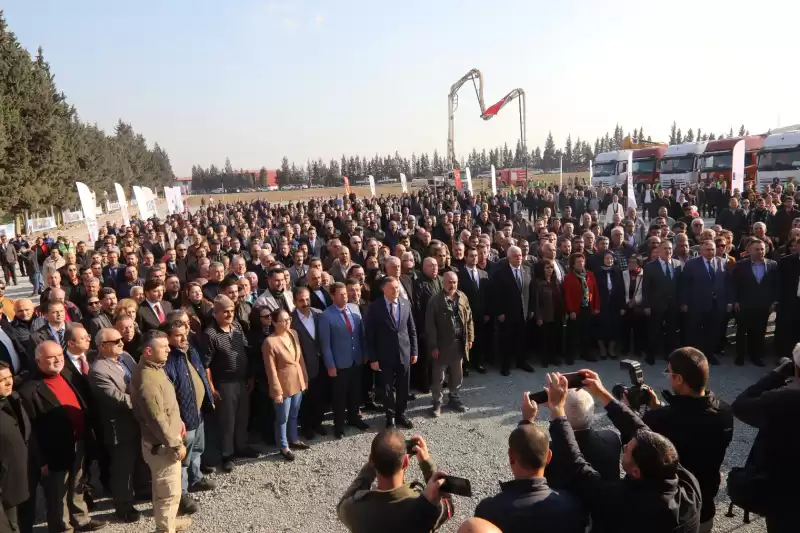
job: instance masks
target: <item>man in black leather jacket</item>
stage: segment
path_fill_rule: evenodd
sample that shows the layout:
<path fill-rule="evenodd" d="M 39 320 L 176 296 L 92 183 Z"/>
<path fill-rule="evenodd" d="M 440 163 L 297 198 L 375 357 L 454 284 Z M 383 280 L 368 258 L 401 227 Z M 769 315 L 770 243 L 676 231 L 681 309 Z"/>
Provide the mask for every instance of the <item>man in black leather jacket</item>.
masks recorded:
<path fill-rule="evenodd" d="M 669 355 L 666 373 L 674 395 L 669 398 L 669 405 L 661 407 L 651 389 L 651 405 L 656 408 L 647 411 L 642 420 L 652 430 L 666 437 L 675 445 L 682 465 L 695 475 L 700 485 L 703 500 L 700 533 L 711 533 L 716 509 L 714 499 L 720 487 L 720 469 L 733 435 L 733 416 L 730 406 L 718 399 L 708 390 L 709 364 L 703 353 L 694 348 L 686 347 L 674 351 Z"/>
<path fill-rule="evenodd" d="M 564 407 L 567 389 L 567 379 L 559 373 L 548 375 L 548 401 L 552 416 L 550 427 L 553 457 L 551 462 L 562 461 L 571 467 L 571 475 L 566 484 L 591 510 L 593 522 L 615 533 L 698 533 L 700 522 L 701 496 L 699 484 L 694 476 L 681 465 L 674 445 L 665 437 L 649 429 L 635 413 L 614 398 L 603 386 L 597 374 L 589 369 L 579 371 L 584 375 L 583 387 L 605 406 L 609 418 L 620 432 L 625 445 L 622 463 L 627 476 L 623 480 L 606 482 L 584 459 L 576 442 L 573 431 L 566 419 Z"/>

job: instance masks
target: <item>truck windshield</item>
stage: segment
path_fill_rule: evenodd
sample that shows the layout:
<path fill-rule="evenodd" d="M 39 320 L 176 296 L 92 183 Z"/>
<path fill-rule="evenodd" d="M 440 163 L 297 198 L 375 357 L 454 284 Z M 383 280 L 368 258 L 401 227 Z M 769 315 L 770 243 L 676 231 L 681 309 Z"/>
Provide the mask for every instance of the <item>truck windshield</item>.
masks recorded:
<path fill-rule="evenodd" d="M 732 167 L 732 152 L 725 152 L 723 153 L 711 154 L 700 157 L 700 166 L 699 164 L 700 171 L 709 170 L 730 170 Z"/>
<path fill-rule="evenodd" d="M 633 160 L 633 166 L 632 171 L 634 174 L 643 173 L 653 173 L 655 170 L 655 162 L 656 164 L 654 157 L 649 159 L 638 159 Z"/>
<path fill-rule="evenodd" d="M 661 164 L 661 174 L 671 174 L 688 173 L 693 171 L 694 163 L 694 155 L 674 158 L 662 159 Z"/>
<path fill-rule="evenodd" d="M 611 176 L 616 174 L 616 162 L 606 162 L 604 163 L 598 163 L 594 165 L 593 172 L 593 176 L 598 177 Z"/>
<path fill-rule="evenodd" d="M 796 170 L 800 169 L 800 148 L 795 149 L 770 152 L 762 152 L 758 158 L 758 170 L 767 171 Z"/>

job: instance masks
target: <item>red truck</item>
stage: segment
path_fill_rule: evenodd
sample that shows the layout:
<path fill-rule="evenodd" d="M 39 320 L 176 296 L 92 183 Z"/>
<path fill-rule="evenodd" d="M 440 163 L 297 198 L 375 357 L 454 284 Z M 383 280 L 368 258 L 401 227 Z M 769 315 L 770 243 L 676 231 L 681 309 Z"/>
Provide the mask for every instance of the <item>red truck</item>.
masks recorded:
<path fill-rule="evenodd" d="M 632 157 L 633 161 L 632 170 L 634 185 L 647 184 L 654 186 L 660 182 L 661 166 L 661 161 L 667 149 L 666 144 L 652 147 L 637 149 L 633 151 Z"/>
<path fill-rule="evenodd" d="M 527 183 L 526 173 L 525 169 L 501 169 L 496 172 L 497 185 L 500 187 L 508 187 L 513 184 L 516 187 L 524 187 Z M 532 180 L 533 173 L 529 169 L 528 174 Z"/>
<path fill-rule="evenodd" d="M 704 151 L 699 158 L 699 182 L 705 185 L 717 182 L 726 182 L 729 189 L 732 187 L 731 180 L 733 161 L 733 148 L 739 140 L 745 140 L 745 161 L 744 182 L 753 185 L 756 179 L 758 152 L 763 148 L 766 135 L 752 135 L 744 137 L 727 138 L 708 142 Z"/>

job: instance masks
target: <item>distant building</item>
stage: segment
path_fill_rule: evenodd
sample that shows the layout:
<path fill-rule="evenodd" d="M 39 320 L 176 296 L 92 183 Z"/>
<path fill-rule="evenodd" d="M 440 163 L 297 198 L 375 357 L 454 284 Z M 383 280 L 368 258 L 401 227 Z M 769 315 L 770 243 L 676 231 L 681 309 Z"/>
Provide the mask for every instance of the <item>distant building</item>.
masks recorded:
<path fill-rule="evenodd" d="M 191 176 L 187 177 L 176 177 L 173 186 L 180 186 L 182 190 L 185 194 L 192 194 L 192 177 Z"/>
<path fill-rule="evenodd" d="M 277 186 L 277 170 L 266 170 L 266 179 L 264 183 L 260 183 L 259 178 L 261 172 L 260 168 L 255 170 L 234 170 L 233 174 L 237 175 L 246 174 L 255 176 L 255 182 L 257 187 L 266 187 Z M 186 194 L 192 194 L 192 179 L 190 175 L 189 177 L 176 177 L 175 180 L 174 185 L 181 187 Z"/>

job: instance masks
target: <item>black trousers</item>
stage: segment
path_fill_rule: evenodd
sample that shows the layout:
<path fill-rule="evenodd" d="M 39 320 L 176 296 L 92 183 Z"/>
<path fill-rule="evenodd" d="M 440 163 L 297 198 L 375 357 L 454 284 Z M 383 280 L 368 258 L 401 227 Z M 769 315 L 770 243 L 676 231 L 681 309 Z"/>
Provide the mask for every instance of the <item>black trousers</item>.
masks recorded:
<path fill-rule="evenodd" d="M 262 379 L 255 379 L 254 388 L 250 398 L 250 414 L 248 428 L 250 432 L 256 432 L 265 444 L 275 444 L 274 429 L 275 412 L 272 400 L 269 396 L 268 385 L 265 377 Z M 214 432 L 215 426 L 215 417 L 206 417 L 205 426 L 207 435 Z M 204 452 L 204 464 L 206 464 L 208 459 L 212 459 L 213 452 L 209 454 L 208 449 L 212 444 L 212 440 L 207 437 L 205 443 L 207 452 Z M 301 406 L 301 414 L 304 405 L 306 404 L 306 397 L 304 396 Z M 216 462 L 209 462 L 209 464 L 216 464 Z"/>
<path fill-rule="evenodd" d="M 491 349 L 492 339 L 491 337 L 490 322 L 484 322 L 483 316 L 474 316 L 473 331 L 474 329 L 474 339 L 473 346 L 469 354 L 471 365 L 475 367 L 484 364 L 485 361 L 490 358 L 488 353 Z"/>
<path fill-rule="evenodd" d="M 371 401 L 373 402 L 380 401 L 381 395 L 380 387 L 377 372 L 373 371 L 368 364 L 362 365 L 361 388 L 361 405 Z"/>
<path fill-rule="evenodd" d="M 769 315 L 769 309 L 741 309 L 737 316 L 736 347 L 736 355 L 737 359 L 742 360 L 747 356 L 753 359 L 761 359 L 763 355 L 764 345 L 764 341 Z"/>
<path fill-rule="evenodd" d="M 219 423 L 221 445 L 220 450 L 222 458 L 228 458 L 233 456 L 238 452 L 246 450 L 248 444 L 249 396 L 246 381 L 236 381 L 232 382 L 221 382 L 214 385 L 220 394 L 220 399 L 217 403 L 215 410 Z"/>
<path fill-rule="evenodd" d="M 356 421 L 359 417 L 359 409 L 361 393 L 361 383 L 362 365 L 355 365 L 348 368 L 337 369 L 337 376 L 331 379 L 333 402 L 334 425 L 336 430 L 343 430 L 345 423 L 345 419 L 348 423 Z"/>
<path fill-rule="evenodd" d="M 800 328 L 796 327 L 795 323 L 800 313 L 800 298 L 795 298 L 791 300 L 782 301 L 778 309 L 776 320 L 775 341 L 777 356 L 792 358 L 792 352 L 795 346 L 800 340 Z"/>
<path fill-rule="evenodd" d="M 588 361 L 591 357 L 591 350 L 595 340 L 593 332 L 594 328 L 591 311 L 589 307 L 582 307 L 576 315 L 575 320 L 568 320 L 567 329 L 568 341 L 567 361 L 568 363 L 574 360 L 576 354 L 580 358 Z"/>
<path fill-rule="evenodd" d="M 526 326 L 526 322 L 521 316 L 513 319 L 508 315 L 506 315 L 505 322 L 498 322 L 500 334 L 500 348 L 502 356 L 502 369 L 509 370 L 513 364 L 519 365 L 528 362 L 528 329 Z"/>
<path fill-rule="evenodd" d="M 17 285 L 16 267 L 16 263 L 5 263 L 5 261 L 2 265 L 6 285 L 8 285 L 10 279 L 13 280 L 13 284 Z"/>
<path fill-rule="evenodd" d="M 563 332 L 564 328 L 562 322 L 560 319 L 550 322 L 544 322 L 538 329 L 538 336 L 539 342 L 537 345 L 541 347 L 539 358 L 541 363 L 545 365 L 559 360 L 563 354 Z"/>
<path fill-rule="evenodd" d="M 717 307 L 717 302 L 713 301 L 710 311 L 704 312 L 693 312 L 690 310 L 686 315 L 685 323 L 687 330 L 687 344 L 701 351 L 707 356 L 715 354 L 717 349 L 722 318 L 726 314 Z"/>
<path fill-rule="evenodd" d="M 676 345 L 677 335 L 678 315 L 676 306 L 674 302 L 670 302 L 666 309 L 658 310 L 652 307 L 650 319 L 648 325 L 650 335 L 648 356 L 654 358 L 663 352 L 666 355 L 675 349 Z"/>
<path fill-rule="evenodd" d="M 299 415 L 299 420 L 300 424 L 303 429 L 312 429 L 321 425 L 323 421 L 327 405 L 329 383 L 326 369 L 321 365 L 319 371 L 315 377 L 309 380 L 308 389 L 304 392 Z"/>
<path fill-rule="evenodd" d="M 626 314 L 622 316 L 621 323 L 622 352 L 635 354 L 639 353 L 643 353 L 647 351 L 647 318 L 644 314 L 642 309 L 630 308 L 626 308 Z"/>
<path fill-rule="evenodd" d="M 410 369 L 402 365 L 398 364 L 385 368 L 381 367 L 380 378 L 383 390 L 384 398 L 384 405 L 387 419 L 393 420 L 395 416 L 400 416 L 405 414 L 408 401 L 410 378 Z M 419 360 L 412 367 L 420 364 Z"/>

